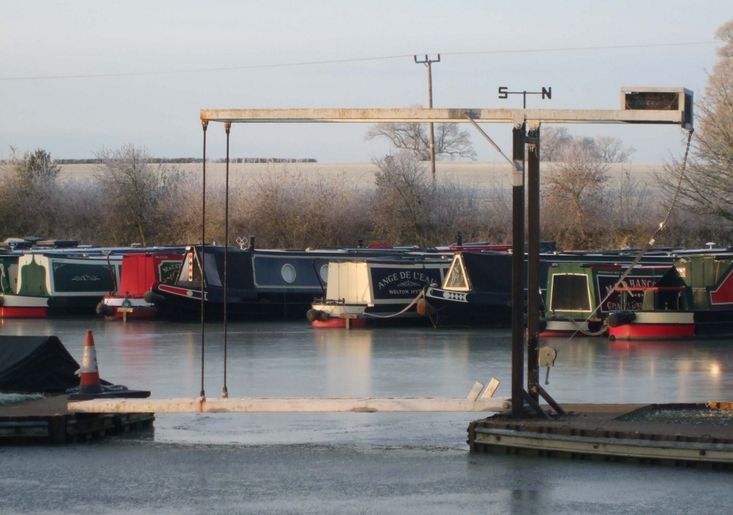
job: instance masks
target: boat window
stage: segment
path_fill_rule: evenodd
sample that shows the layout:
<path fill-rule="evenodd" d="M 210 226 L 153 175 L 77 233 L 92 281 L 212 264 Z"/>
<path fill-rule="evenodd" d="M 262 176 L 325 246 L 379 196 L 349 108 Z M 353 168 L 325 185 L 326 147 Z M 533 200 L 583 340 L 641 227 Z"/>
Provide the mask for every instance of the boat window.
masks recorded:
<path fill-rule="evenodd" d="M 453 289 L 468 290 L 468 283 L 461 258 L 456 257 L 453 262 L 445 280 L 445 289 Z"/>
<path fill-rule="evenodd" d="M 326 263 L 322 265 L 321 266 L 319 272 L 321 280 L 322 280 L 324 284 L 327 284 L 328 280 L 328 264 Z"/>
<path fill-rule="evenodd" d="M 552 294 L 549 308 L 552 311 L 591 311 L 588 281 L 588 276 L 581 274 L 557 274 L 552 277 Z"/>
<path fill-rule="evenodd" d="M 297 275 L 295 267 L 291 263 L 287 263 L 282 266 L 281 271 L 281 276 L 286 283 L 290 284 L 294 283 Z"/>
<path fill-rule="evenodd" d="M 219 270 L 223 270 L 223 264 L 220 265 L 218 262 L 223 260 L 223 254 L 214 255 L 207 252 L 204 261 L 205 276 L 206 286 L 222 286 L 222 281 Z"/>

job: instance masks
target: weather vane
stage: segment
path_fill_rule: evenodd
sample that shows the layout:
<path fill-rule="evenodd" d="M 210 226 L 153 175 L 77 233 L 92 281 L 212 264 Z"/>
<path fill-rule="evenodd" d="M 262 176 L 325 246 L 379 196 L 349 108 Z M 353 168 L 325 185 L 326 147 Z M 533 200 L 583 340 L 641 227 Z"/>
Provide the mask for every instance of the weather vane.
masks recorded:
<path fill-rule="evenodd" d="M 502 99 L 507 99 L 509 95 L 521 94 L 523 97 L 523 109 L 526 109 L 526 101 L 527 95 L 541 95 L 542 99 L 551 99 L 552 95 L 552 87 L 542 87 L 540 91 L 535 91 L 535 92 L 523 90 L 524 91 L 509 91 L 507 86 L 502 86 L 498 88 L 499 97 L 497 98 Z"/>

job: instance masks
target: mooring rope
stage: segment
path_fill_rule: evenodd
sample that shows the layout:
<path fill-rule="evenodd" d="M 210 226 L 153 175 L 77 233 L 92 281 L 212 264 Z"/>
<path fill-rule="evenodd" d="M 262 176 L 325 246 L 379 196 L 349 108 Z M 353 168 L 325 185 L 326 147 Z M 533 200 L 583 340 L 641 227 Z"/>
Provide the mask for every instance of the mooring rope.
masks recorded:
<path fill-rule="evenodd" d="M 412 308 L 419 300 L 425 296 L 424 290 L 421 290 L 419 294 L 403 309 L 397 312 L 392 314 L 382 315 L 374 313 L 364 313 L 365 318 L 374 318 L 385 319 L 394 318 L 403 314 Z"/>
<path fill-rule="evenodd" d="M 599 336 L 603 334 L 607 329 L 607 322 L 603 321 L 600 328 L 596 331 L 585 330 L 579 321 L 568 317 L 556 317 L 555 320 L 559 320 L 569 322 L 575 326 L 575 330 L 573 334 L 580 333 L 586 336 Z M 589 318 L 583 321 L 588 322 Z"/>

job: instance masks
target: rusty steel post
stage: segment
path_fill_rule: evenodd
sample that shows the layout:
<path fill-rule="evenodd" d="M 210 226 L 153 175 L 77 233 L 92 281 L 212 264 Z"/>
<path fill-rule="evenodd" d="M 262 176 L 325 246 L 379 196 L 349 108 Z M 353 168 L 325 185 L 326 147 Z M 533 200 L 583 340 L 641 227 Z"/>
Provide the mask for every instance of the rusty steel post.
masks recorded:
<path fill-rule="evenodd" d="M 515 168 L 513 172 L 512 203 L 513 208 L 512 259 L 512 401 L 512 416 L 517 417 L 522 416 L 524 401 L 524 308 L 525 304 L 524 299 L 524 145 L 526 125 L 523 123 L 513 128 L 513 157 Z"/>
<path fill-rule="evenodd" d="M 200 330 L 201 340 L 201 373 L 200 398 L 205 399 L 205 323 L 205 279 L 204 275 L 205 265 L 206 222 L 206 184 L 207 134 L 208 120 L 202 120 L 203 138 L 202 177 L 202 217 L 201 250 L 200 262 L 201 270 L 201 279 L 200 291 L 201 295 L 200 310 L 200 320 L 201 326 Z M 189 259 L 193 259 L 192 255 Z"/>
<path fill-rule="evenodd" d="M 228 399 L 227 374 L 228 348 L 228 261 L 229 235 L 229 178 L 230 156 L 230 139 L 231 123 L 227 121 L 224 125 L 226 136 L 226 155 L 225 178 L 225 239 L 224 250 L 223 273 L 223 293 L 224 297 L 223 310 L 223 327 L 224 331 L 223 338 L 224 342 L 223 357 L 223 385 L 221 394 L 221 398 Z"/>
<path fill-rule="evenodd" d="M 540 289 L 539 280 L 540 211 L 540 128 L 538 124 L 530 127 L 527 140 L 528 144 L 527 163 L 527 216 L 528 220 L 527 229 L 528 249 L 527 266 L 527 390 L 529 394 L 535 401 L 539 401 L 539 374 L 538 351 L 539 315 L 539 293 Z"/>

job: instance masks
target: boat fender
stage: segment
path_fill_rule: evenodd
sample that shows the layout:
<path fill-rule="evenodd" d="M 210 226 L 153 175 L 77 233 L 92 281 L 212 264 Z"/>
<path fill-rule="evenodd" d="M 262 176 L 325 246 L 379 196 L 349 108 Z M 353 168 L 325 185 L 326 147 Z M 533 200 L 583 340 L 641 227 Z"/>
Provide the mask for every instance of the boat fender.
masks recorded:
<path fill-rule="evenodd" d="M 146 302 L 156 304 L 154 303 L 159 303 L 164 301 L 165 299 L 163 296 L 156 293 L 152 290 L 149 290 L 145 292 L 143 297 Z"/>
<path fill-rule="evenodd" d="M 419 299 L 418 299 L 416 303 L 416 313 L 421 316 L 425 316 L 427 315 L 428 307 L 429 307 L 424 297 Z"/>
<path fill-rule="evenodd" d="M 96 306 L 96 313 L 101 316 L 109 316 L 113 315 L 113 309 L 112 307 L 107 305 L 102 301 L 100 301 Z"/>
<path fill-rule="evenodd" d="M 313 322 L 317 320 L 322 321 L 329 320 L 329 315 L 325 312 L 320 310 L 312 309 L 312 308 L 307 311 L 306 316 L 309 322 Z"/>
<path fill-rule="evenodd" d="M 635 320 L 636 316 L 633 311 L 620 311 L 616 312 L 612 312 L 608 317 L 608 325 L 611 327 L 615 327 L 633 322 Z"/>

